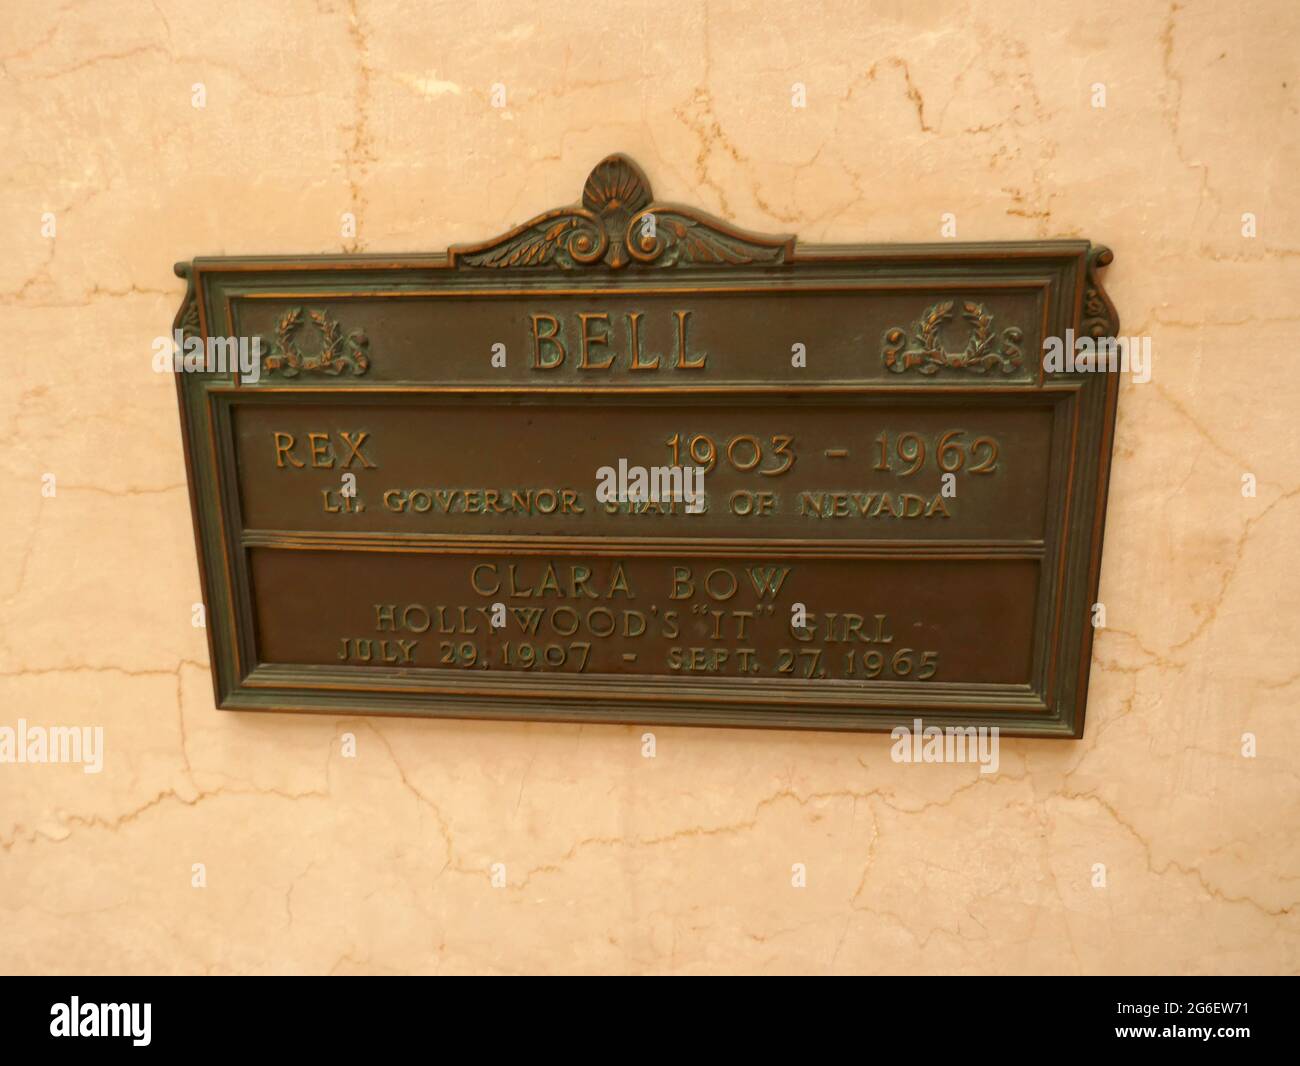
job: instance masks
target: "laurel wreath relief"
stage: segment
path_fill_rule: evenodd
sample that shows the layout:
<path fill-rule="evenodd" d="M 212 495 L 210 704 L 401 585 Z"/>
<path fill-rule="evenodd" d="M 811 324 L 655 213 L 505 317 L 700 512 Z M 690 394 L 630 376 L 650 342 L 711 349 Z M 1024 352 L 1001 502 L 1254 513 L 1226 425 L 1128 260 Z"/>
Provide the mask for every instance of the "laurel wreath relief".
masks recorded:
<path fill-rule="evenodd" d="M 353 330 L 344 337 L 340 324 L 323 311 L 311 310 L 306 313 L 319 336 L 320 350 L 314 355 L 303 354 L 296 341 L 304 325 L 302 306 L 286 311 L 278 321 L 275 337 L 270 346 L 270 353 L 263 357 L 263 370 L 267 372 L 279 371 L 283 376 L 293 378 L 304 372 L 318 372 L 333 376 L 348 370 L 357 377 L 369 370 L 368 337 L 360 330 Z"/>
<path fill-rule="evenodd" d="M 897 374 L 914 368 L 920 373 L 930 375 L 947 368 L 983 373 L 999 367 L 1003 373 L 1010 373 L 1023 366 L 1022 342 L 1024 333 L 1014 326 L 1002 330 L 1000 343 L 993 326 L 993 318 L 983 304 L 973 301 L 962 301 L 960 315 L 971 328 L 965 348 L 956 352 L 943 349 L 942 341 L 944 324 L 952 320 L 957 301 L 947 300 L 932 305 L 912 326 L 915 345 L 909 348 L 906 331 L 895 326 L 884 334 L 882 357 L 885 367 Z"/>

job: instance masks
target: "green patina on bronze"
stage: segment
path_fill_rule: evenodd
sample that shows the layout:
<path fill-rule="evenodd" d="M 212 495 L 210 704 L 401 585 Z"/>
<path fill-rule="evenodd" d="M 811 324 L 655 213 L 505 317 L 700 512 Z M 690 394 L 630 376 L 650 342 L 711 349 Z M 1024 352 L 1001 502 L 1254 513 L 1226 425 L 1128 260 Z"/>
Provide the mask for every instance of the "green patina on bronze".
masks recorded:
<path fill-rule="evenodd" d="M 997 726 L 1007 735 L 1082 736 L 1118 384 L 1116 373 L 1053 372 L 1042 365 L 1047 337 L 1116 338 L 1119 321 L 1096 276 L 1111 252 L 1082 240 L 805 247 L 791 237 L 750 234 L 688 207 L 656 202 L 643 172 L 618 154 L 593 168 L 578 204 L 550 211 L 492 240 L 439 254 L 200 258 L 176 268 L 189 286 L 175 325 L 182 347 L 255 341 L 255 373 L 213 364 L 176 376 L 217 701 L 223 708 L 874 731 L 904 726 Z M 686 498 L 701 470 L 701 510 Z"/>

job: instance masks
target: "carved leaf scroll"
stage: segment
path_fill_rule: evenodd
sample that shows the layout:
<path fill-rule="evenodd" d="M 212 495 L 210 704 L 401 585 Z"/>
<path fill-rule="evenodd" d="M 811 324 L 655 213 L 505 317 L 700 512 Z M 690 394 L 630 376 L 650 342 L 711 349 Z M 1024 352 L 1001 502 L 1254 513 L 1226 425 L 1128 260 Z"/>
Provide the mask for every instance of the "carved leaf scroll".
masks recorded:
<path fill-rule="evenodd" d="M 1088 256 L 1082 318 L 1082 334 L 1097 339 L 1119 337 L 1119 319 L 1117 311 L 1102 287 L 1099 277 L 1099 270 L 1107 266 L 1113 261 L 1114 255 L 1109 247 L 1099 245 L 1092 247 Z"/>
<path fill-rule="evenodd" d="M 648 181 L 636 163 L 617 153 L 595 165 L 584 186 L 581 204 L 548 212 L 489 242 L 452 248 L 449 256 L 456 267 L 486 268 L 551 267 L 568 271 L 592 266 L 619 270 L 629 266 L 664 268 L 707 265 L 780 264 L 788 262 L 793 252 L 793 237 L 750 234 L 688 207 L 654 203 Z"/>

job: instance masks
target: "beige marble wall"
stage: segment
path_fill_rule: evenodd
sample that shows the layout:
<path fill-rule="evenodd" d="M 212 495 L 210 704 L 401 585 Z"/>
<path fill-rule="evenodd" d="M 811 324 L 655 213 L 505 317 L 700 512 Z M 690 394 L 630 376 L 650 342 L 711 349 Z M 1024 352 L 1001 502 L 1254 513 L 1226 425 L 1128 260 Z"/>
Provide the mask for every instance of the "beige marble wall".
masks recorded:
<path fill-rule="evenodd" d="M 277 2 L 57 5 L 18 0 L 6 6 L 0 59 L 5 253 L 0 259 L 0 724 L 103 724 L 105 768 L 0 765 L 0 971 L 79 972 L 1296 972 L 1300 966 L 1297 740 L 1300 489 L 1300 382 L 1294 349 L 1300 258 L 1297 200 L 1300 9 L 1290 0 L 1254 4 L 907 0 L 834 4 Z M 183 290 L 170 264 L 197 254 L 428 250 L 489 235 L 575 196 L 592 163 L 618 149 L 640 161 L 661 198 L 696 204 L 742 226 L 820 241 L 935 240 L 943 211 L 957 214 L 960 239 L 1086 236 L 1116 249 L 1107 285 L 1129 332 L 1153 337 L 1154 381 L 1123 384 L 1102 587 L 1109 623 L 1097 642 L 1087 734 L 1079 743 L 1006 741 L 999 772 L 891 763 L 888 737 L 657 728 L 658 757 L 642 759 L 637 728 L 244 715 L 214 711 L 204 635 L 190 623 L 199 590 L 172 380 L 151 371 L 151 339 L 168 330 Z M 358 215 L 356 240 L 338 237 L 341 212 Z M 792 82 L 807 84 L 807 109 L 790 107 Z M 504 862 L 509 885 L 493 889 L 487 868 Z M 358 758 L 340 757 L 343 733 L 356 733 Z M 807 863 L 807 888 L 790 887 L 794 862 Z M 191 888 L 192 863 L 206 864 L 207 888 Z M 1092 887 L 1092 864 L 1106 864 L 1107 888 Z M 506 86 L 507 107 L 490 106 L 492 84 Z M 1242 213 L 1254 213 L 1259 235 L 1243 238 Z"/>

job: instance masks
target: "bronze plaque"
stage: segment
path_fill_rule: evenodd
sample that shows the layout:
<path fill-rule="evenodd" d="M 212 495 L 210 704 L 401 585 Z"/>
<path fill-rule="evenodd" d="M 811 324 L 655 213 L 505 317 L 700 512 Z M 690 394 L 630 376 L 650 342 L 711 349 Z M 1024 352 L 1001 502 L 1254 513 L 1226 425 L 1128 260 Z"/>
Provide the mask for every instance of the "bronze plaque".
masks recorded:
<path fill-rule="evenodd" d="M 1082 735 L 1117 391 L 1117 375 L 1044 366 L 1048 338 L 1114 338 L 1119 322 L 1096 277 L 1111 253 L 1081 240 L 972 244 L 813 246 L 743 232 L 691 209 L 653 201 L 645 175 L 627 158 L 613 155 L 591 171 L 579 204 L 549 212 L 494 240 L 433 255 L 199 259 L 177 267 L 190 286 L 176 323 L 178 390 L 217 701 L 224 708 L 885 731 L 897 725 L 996 726 L 1009 735 Z"/>

